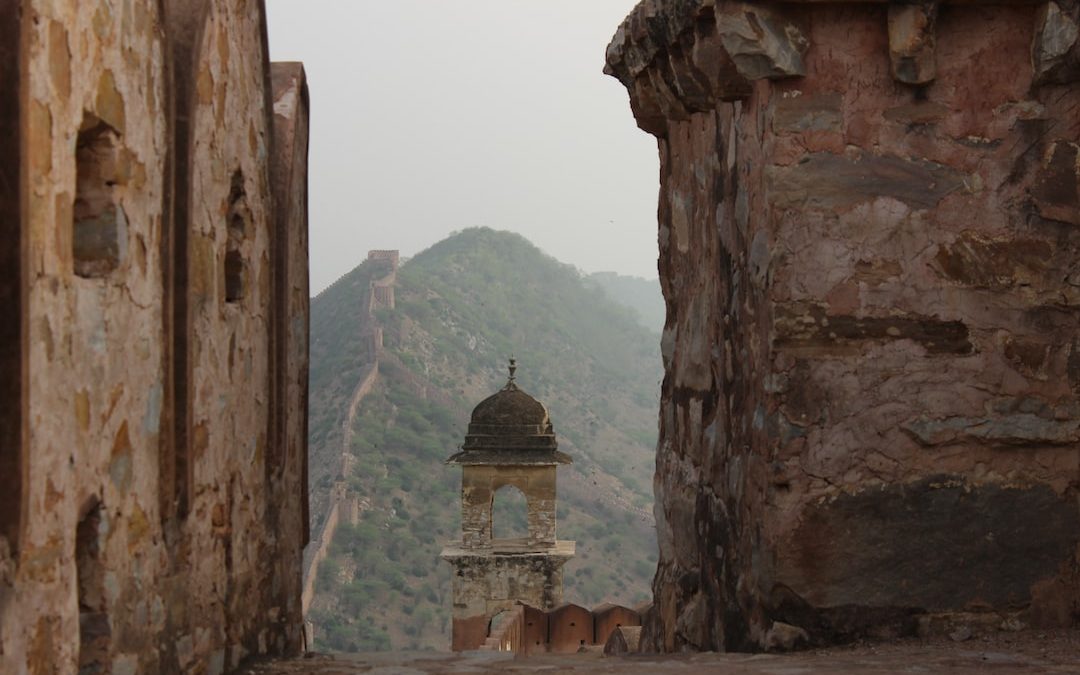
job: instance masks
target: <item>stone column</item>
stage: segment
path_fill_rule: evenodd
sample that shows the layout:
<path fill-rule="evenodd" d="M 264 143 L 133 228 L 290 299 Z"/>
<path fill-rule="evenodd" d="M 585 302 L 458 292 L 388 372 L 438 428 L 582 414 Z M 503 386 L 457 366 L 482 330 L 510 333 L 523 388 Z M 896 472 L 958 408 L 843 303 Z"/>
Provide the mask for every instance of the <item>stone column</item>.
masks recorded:
<path fill-rule="evenodd" d="M 657 137 L 661 161 L 659 221 L 660 275 L 668 305 L 656 502 L 660 560 L 642 643 L 649 649 L 757 650 L 769 646 L 842 641 L 866 633 L 911 633 L 955 612 L 997 623 L 1061 625 L 1080 617 L 1080 448 L 1080 177 L 1080 74 L 1076 3 L 762 3 L 709 0 L 646 0 L 622 24 L 607 51 L 607 71 L 626 85 L 638 126 Z"/>

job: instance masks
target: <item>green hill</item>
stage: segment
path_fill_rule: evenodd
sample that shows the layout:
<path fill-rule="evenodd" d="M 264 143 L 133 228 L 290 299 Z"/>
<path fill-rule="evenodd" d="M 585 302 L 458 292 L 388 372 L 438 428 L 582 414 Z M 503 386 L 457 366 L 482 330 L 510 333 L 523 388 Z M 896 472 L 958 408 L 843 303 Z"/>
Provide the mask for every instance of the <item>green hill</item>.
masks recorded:
<path fill-rule="evenodd" d="M 657 331 L 662 330 L 666 319 L 666 307 L 658 279 L 646 279 L 639 277 L 622 275 L 612 272 L 598 272 L 588 275 L 587 281 L 600 287 L 610 298 L 634 311 L 638 319 L 645 327 Z"/>
<path fill-rule="evenodd" d="M 462 443 L 471 407 L 506 383 L 506 360 L 512 353 L 519 360 L 518 385 L 548 405 L 562 449 L 575 463 L 559 470 L 559 538 L 577 540 L 577 557 L 566 566 L 565 599 L 590 606 L 606 601 L 632 605 L 648 600 L 656 553 L 651 491 L 661 366 L 658 334 L 643 327 L 636 316 L 570 266 L 559 263 L 516 234 L 472 228 L 439 243 L 403 264 L 397 276 L 396 308 L 376 310 L 375 321 L 384 333 L 377 384 L 358 406 L 350 430 L 346 483 L 365 505 L 358 526 L 339 526 L 329 557 L 320 567 L 311 616 L 320 650 L 448 649 L 450 620 L 450 567 L 437 557 L 444 543 L 460 537 L 460 469 L 442 463 Z M 326 506 L 325 494 L 337 470 L 350 393 L 370 356 L 364 347 L 367 281 L 377 274 L 370 260 L 312 301 L 311 443 L 314 522 Z M 522 529 L 524 506 L 496 501 L 495 522 Z"/>

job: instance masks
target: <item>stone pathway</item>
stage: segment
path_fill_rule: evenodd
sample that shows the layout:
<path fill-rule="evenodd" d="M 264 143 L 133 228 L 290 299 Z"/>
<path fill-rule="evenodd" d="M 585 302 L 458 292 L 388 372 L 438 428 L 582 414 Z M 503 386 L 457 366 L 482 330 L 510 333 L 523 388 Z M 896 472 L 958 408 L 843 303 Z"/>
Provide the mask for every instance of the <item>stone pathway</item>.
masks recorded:
<path fill-rule="evenodd" d="M 240 670 L 245 675 L 409 675 L 429 673 L 443 675 L 498 673 L 642 673 L 726 673 L 752 675 L 800 675 L 806 673 L 846 673 L 850 674 L 923 673 L 1080 673 L 1080 631 L 1062 631 L 1042 633 L 1004 633 L 957 643 L 945 639 L 927 640 L 907 640 L 787 654 L 716 654 L 648 655 L 606 658 L 596 652 L 571 655 L 541 655 L 518 659 L 509 654 L 491 653 L 450 654 L 446 653 L 388 653 L 328 656 L 314 655 L 302 659 L 262 663 Z"/>

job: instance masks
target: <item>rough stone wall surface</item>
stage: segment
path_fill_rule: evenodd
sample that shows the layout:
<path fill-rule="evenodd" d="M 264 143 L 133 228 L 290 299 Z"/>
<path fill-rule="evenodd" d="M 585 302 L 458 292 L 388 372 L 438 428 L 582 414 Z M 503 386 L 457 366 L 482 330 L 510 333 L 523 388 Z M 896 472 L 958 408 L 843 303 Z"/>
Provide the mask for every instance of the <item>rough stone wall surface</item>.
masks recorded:
<path fill-rule="evenodd" d="M 761 649 L 793 625 L 812 643 L 849 639 L 867 631 L 891 634 L 929 625 L 931 614 L 997 612 L 1037 626 L 1080 622 L 1080 402 L 1080 276 L 1080 69 L 1076 65 L 1076 5 L 951 4 L 904 7 L 865 3 L 840 4 L 649 0 L 638 5 L 608 47 L 608 71 L 626 85 L 638 124 L 658 138 L 661 163 L 659 220 L 660 274 L 669 313 L 662 341 L 665 366 L 655 489 L 660 560 L 642 642 L 647 649 Z"/>
<path fill-rule="evenodd" d="M 542 609 L 553 608 L 562 602 L 562 567 L 574 552 L 570 551 L 522 551 L 512 555 L 460 550 L 443 552 L 443 557 L 453 565 L 451 588 L 454 605 L 453 612 L 452 650 L 459 651 L 477 648 L 488 635 L 488 624 L 492 617 L 504 610 L 512 610 L 519 602 Z"/>
<path fill-rule="evenodd" d="M 300 647 L 300 552 L 304 542 L 303 486 L 306 463 L 306 95 L 282 113 L 296 123 L 290 135 L 303 149 L 277 156 L 271 137 L 270 88 L 262 2 L 172 3 L 160 14 L 159 4 L 25 0 L 0 18 L 18 20 L 22 216 L 20 265 L 26 272 L 27 307 L 11 320 L 25 322 L 25 381 L 18 396 L 29 415 L 18 451 L 22 475 L 3 475 L 21 497 L 18 537 L 0 536 L 0 671 L 5 673 L 176 672 L 219 673 L 234 667 L 248 654 L 296 652 Z M 190 363 L 194 364 L 190 445 L 177 441 L 173 402 L 174 331 L 189 331 Z M 191 323 L 175 326 L 172 317 L 178 261 L 190 260 Z M 190 509 L 179 512 L 172 469 L 181 455 L 191 460 Z M 302 327 L 280 337 L 288 364 L 272 359 L 269 318 L 280 315 Z M 290 189 L 272 200 L 268 174 L 275 162 L 291 167 Z M 187 38 L 199 44 L 196 70 L 174 62 L 173 43 Z M 228 281 L 236 276 L 227 251 L 239 244 L 245 295 L 233 304 Z M 198 135 L 192 147 L 176 143 L 177 118 L 188 120 Z M 290 385 L 270 408 L 277 369 L 284 368 Z M 176 249 L 173 227 L 191 232 L 190 256 Z M 275 246 L 291 261 L 288 275 L 269 264 Z M 292 291 L 289 305 L 274 300 L 275 282 Z M 272 232 L 275 210 L 284 211 L 281 239 Z M 234 199 L 233 170 L 242 170 L 241 199 Z M 279 436 L 270 436 L 278 416 L 287 416 Z M 184 97 L 186 77 L 192 80 L 193 101 Z M 267 467 L 267 455 L 283 458 L 278 466 Z M 302 89 L 303 73 L 295 66 L 293 78 Z"/>
<path fill-rule="evenodd" d="M 154 634 L 165 622 L 161 596 L 139 592 L 140 585 L 155 578 L 163 551 L 157 515 L 156 467 L 163 381 L 161 241 L 167 149 L 165 51 L 153 6 L 115 12 L 105 4 L 39 1 L 21 4 L 23 187 L 24 194 L 23 233 L 27 240 L 28 305 L 26 309 L 28 376 L 21 394 L 28 402 L 27 434 L 22 438 L 24 523 L 11 567 L 10 586 L 0 590 L 0 670 L 7 672 L 77 672 L 80 640 L 80 602 L 91 606 L 84 619 L 103 633 L 102 608 L 108 607 L 112 666 L 131 670 L 156 668 Z M 96 126 L 90 115 L 108 126 L 115 142 L 109 158 L 114 207 L 125 215 L 126 229 L 117 267 L 106 274 L 85 278 L 74 273 L 74 209 L 78 190 L 77 147 L 82 126 Z M 100 540 L 95 558 L 105 561 L 108 576 L 92 572 L 95 598 L 79 597 L 75 531 L 85 515 L 100 509 Z"/>
<path fill-rule="evenodd" d="M 310 541 L 307 467 L 309 330 L 310 309 L 307 214 L 309 99 L 305 74 L 300 63 L 275 63 L 271 65 L 274 121 L 274 161 L 272 165 L 276 195 L 285 196 L 288 201 L 276 203 L 275 261 L 277 293 L 274 308 L 278 353 L 275 370 L 280 379 L 276 385 L 272 419 L 280 423 L 277 440 L 270 446 L 279 448 L 268 464 L 268 477 L 272 486 L 271 510 L 274 515 L 274 529 L 283 542 L 300 542 L 300 546 L 278 547 L 278 584 L 288 584 L 283 597 L 291 598 L 302 592 L 291 586 L 303 582 L 293 571 L 303 566 L 303 547 Z M 288 607 L 287 623 L 294 624 L 303 620 L 302 604 Z M 349 520 L 354 524 L 357 518 L 354 498 Z M 295 508 L 299 481 L 301 509 Z"/>

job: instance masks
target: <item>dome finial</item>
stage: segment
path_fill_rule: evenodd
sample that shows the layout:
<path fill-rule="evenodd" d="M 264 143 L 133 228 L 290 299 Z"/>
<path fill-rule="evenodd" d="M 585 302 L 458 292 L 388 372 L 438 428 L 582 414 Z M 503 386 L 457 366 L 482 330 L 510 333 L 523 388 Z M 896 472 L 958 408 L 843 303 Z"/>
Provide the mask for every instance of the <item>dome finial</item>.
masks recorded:
<path fill-rule="evenodd" d="M 513 355 L 510 356 L 508 369 L 509 373 L 508 386 L 513 385 L 515 380 L 515 373 L 517 368 L 516 364 L 516 360 Z"/>

